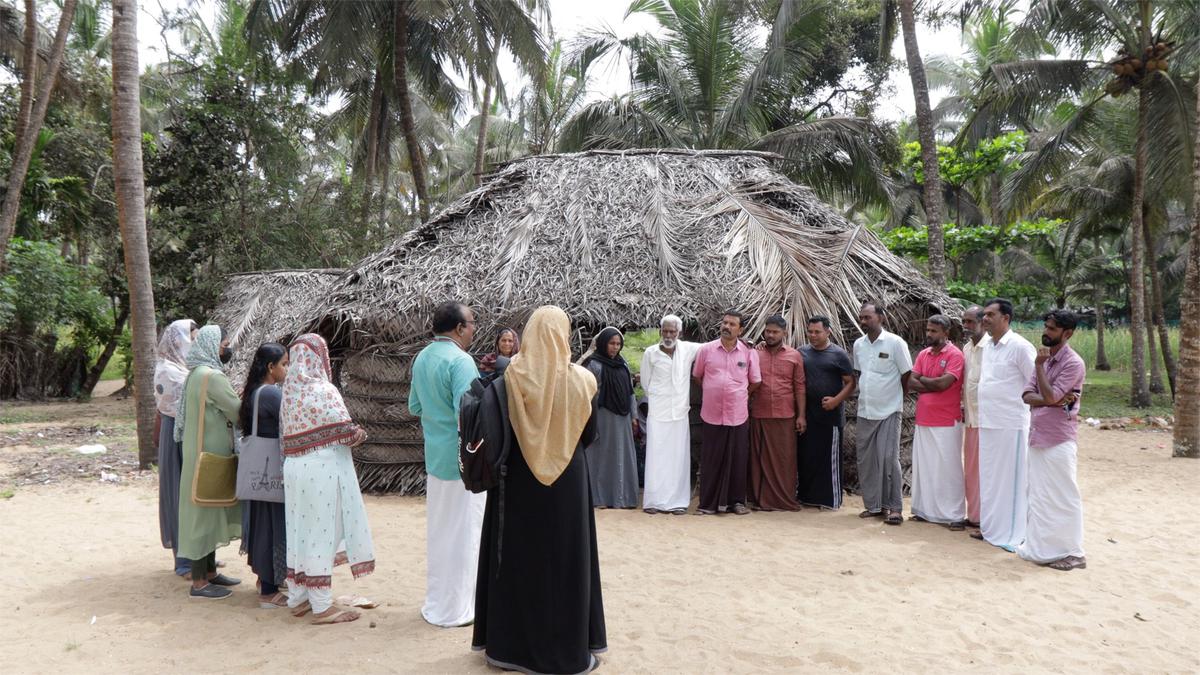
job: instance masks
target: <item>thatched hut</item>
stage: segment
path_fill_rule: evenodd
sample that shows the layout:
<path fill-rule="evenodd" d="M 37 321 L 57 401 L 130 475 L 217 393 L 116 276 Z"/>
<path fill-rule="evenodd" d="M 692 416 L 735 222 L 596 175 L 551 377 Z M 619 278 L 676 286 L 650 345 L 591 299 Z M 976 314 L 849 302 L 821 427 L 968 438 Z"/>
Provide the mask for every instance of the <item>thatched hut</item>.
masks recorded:
<path fill-rule="evenodd" d="M 855 320 L 862 300 L 875 299 L 888 305 L 888 328 L 920 345 L 926 316 L 957 311 L 957 304 L 902 259 L 890 253 L 870 230 L 853 226 L 805 187 L 795 184 L 776 168 L 779 156 L 755 152 L 645 150 L 528 157 L 501 166 L 484 184 L 388 247 L 353 266 L 324 293 L 303 326 L 325 334 L 342 363 L 340 382 L 352 414 L 368 428 L 372 440 L 354 451 L 364 488 L 418 492 L 424 483 L 420 429 L 405 407 L 411 358 L 428 342 L 430 310 L 449 298 L 470 303 L 479 319 L 476 347 L 484 352 L 501 326 L 521 327 L 536 306 L 559 304 L 575 321 L 577 349 L 602 326 L 653 327 L 667 311 L 683 317 L 693 338 L 711 338 L 723 310 L 736 306 L 749 316 L 748 335 L 756 337 L 767 317 L 778 312 L 788 319 L 795 342 L 802 342 L 806 316 L 824 314 L 840 327 L 834 338 L 845 345 L 859 335 Z"/>
<path fill-rule="evenodd" d="M 235 353 L 229 372 L 231 384 L 240 389 L 256 348 L 265 341 L 280 341 L 285 343 L 299 331 L 320 305 L 321 301 L 344 270 L 336 269 L 286 270 L 280 270 L 234 274 L 228 277 L 217 308 L 209 320 L 224 327 Z"/>

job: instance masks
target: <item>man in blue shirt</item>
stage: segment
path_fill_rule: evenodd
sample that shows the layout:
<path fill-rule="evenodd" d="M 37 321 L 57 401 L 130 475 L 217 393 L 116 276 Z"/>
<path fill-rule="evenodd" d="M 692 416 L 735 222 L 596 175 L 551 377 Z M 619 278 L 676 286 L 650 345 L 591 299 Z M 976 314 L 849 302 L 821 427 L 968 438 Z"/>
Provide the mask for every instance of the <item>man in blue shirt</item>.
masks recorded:
<path fill-rule="evenodd" d="M 459 441 L 457 420 L 460 399 L 478 376 L 477 366 L 467 351 L 475 335 L 476 321 L 471 309 L 462 303 L 448 302 L 437 307 L 432 318 L 434 338 L 418 355 L 413 363 L 408 408 L 421 419 L 427 477 L 427 594 L 421 614 L 428 623 L 444 627 L 464 626 L 473 623 L 475 584 L 486 493 L 474 494 L 465 489 L 458 468 Z"/>

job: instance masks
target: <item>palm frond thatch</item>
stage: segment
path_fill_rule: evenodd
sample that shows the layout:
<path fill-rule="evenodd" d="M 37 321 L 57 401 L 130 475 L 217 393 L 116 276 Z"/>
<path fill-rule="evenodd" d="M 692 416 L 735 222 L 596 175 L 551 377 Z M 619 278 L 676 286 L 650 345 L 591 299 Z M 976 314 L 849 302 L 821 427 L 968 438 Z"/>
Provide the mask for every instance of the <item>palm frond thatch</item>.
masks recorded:
<path fill-rule="evenodd" d="M 806 319 L 818 313 L 832 319 L 835 340 L 846 346 L 859 335 L 855 316 L 861 302 L 870 298 L 889 306 L 889 328 L 917 345 L 923 338 L 925 319 L 934 312 L 958 316 L 958 305 L 902 259 L 890 253 L 873 233 L 855 227 L 806 187 L 793 183 L 777 168 L 784 158 L 765 152 L 709 150 L 597 150 L 575 154 L 534 156 L 503 164 L 485 183 L 388 247 L 355 264 L 310 306 L 311 314 L 284 333 L 318 328 L 345 357 L 340 381 L 356 421 L 389 427 L 384 440 L 389 447 L 407 447 L 397 426 L 402 411 L 369 400 L 403 401 L 407 396 L 407 364 L 429 340 L 429 317 L 435 305 L 451 299 L 469 303 L 479 322 L 475 349 L 485 353 L 500 327 L 521 327 L 536 306 L 557 303 L 575 320 L 574 347 L 577 351 L 604 325 L 630 329 L 655 326 L 666 312 L 681 315 L 692 338 L 713 338 L 722 312 L 733 307 L 747 314 L 747 335 L 757 337 L 767 317 L 780 313 L 789 319 L 793 342 L 802 343 Z M 385 490 L 412 477 L 380 468 L 381 449 L 371 442 L 356 450 L 363 487 Z"/>
<path fill-rule="evenodd" d="M 218 306 L 210 321 L 223 327 L 236 355 L 229 368 L 230 380 L 237 389 L 242 384 L 255 351 L 261 343 L 271 341 L 286 341 L 298 333 L 298 328 L 306 317 L 311 316 L 314 306 L 343 271 L 336 269 L 314 269 L 310 270 L 282 270 L 236 274 L 229 277 Z"/>

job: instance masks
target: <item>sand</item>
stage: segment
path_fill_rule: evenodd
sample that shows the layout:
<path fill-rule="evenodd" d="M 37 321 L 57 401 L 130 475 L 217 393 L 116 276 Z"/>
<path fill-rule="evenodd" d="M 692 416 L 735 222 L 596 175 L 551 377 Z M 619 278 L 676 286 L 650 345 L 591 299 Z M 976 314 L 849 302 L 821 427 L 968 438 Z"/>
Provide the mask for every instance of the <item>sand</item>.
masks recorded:
<path fill-rule="evenodd" d="M 758 513 L 744 517 L 647 516 L 639 511 L 599 511 L 597 517 L 610 651 L 603 659 L 602 672 L 870 672 L 940 668 L 958 671 L 1186 672 L 1200 670 L 1200 585 L 1194 570 L 1200 551 L 1196 511 L 1200 462 L 1169 458 L 1165 433 L 1082 430 L 1080 480 L 1085 500 L 1088 570 L 1064 573 L 1031 565 L 1010 554 L 937 526 L 907 522 L 899 529 L 856 517 L 861 503 L 851 497 L 840 512 Z M 26 487 L 0 503 L 0 558 L 6 601 L 0 619 L 0 668 L 5 672 L 448 672 L 488 672 L 479 655 L 469 651 L 470 629 L 438 629 L 425 624 L 418 614 L 424 591 L 424 501 L 416 498 L 368 497 L 367 504 L 378 555 L 377 573 L 354 582 L 342 567 L 334 578 L 334 594 L 361 593 L 383 604 L 355 624 L 316 627 L 278 611 L 257 609 L 251 573 L 233 546 L 219 551 L 227 573 L 245 580 L 232 598 L 220 602 L 191 600 L 158 541 L 155 481 L 151 479 L 108 484 L 92 480 Z"/>

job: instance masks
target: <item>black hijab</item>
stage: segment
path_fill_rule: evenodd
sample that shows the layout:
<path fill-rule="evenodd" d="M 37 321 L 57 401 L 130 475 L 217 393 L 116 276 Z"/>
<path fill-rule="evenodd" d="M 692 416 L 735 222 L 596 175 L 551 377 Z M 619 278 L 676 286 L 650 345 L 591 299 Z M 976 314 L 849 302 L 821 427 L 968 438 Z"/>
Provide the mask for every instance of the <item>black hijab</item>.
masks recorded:
<path fill-rule="evenodd" d="M 610 358 L 607 353 L 607 346 L 612 337 L 620 336 L 623 347 L 623 338 L 619 330 L 610 327 L 603 330 L 595 339 L 595 350 L 588 358 L 584 365 L 594 360 L 602 365 L 602 371 L 598 379 L 599 391 L 599 399 L 601 406 L 618 415 L 624 416 L 631 413 L 630 403 L 633 391 L 631 375 L 626 362 L 619 353 L 615 358 Z"/>

